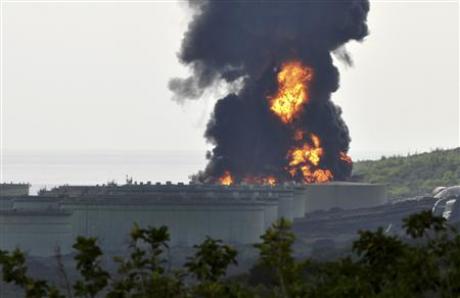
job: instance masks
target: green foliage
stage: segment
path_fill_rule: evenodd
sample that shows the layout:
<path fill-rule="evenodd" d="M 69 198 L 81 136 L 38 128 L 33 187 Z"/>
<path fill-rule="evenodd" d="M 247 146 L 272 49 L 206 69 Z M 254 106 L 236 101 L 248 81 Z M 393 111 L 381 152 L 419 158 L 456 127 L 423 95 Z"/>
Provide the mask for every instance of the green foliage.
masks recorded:
<path fill-rule="evenodd" d="M 184 266 L 193 274 L 195 278 L 202 282 L 215 282 L 225 275 L 227 267 L 231 264 L 237 265 L 236 257 L 238 252 L 235 249 L 227 245 L 222 244 L 222 241 L 212 239 L 208 237 L 201 245 L 194 246 L 197 250 L 196 254 L 192 257 L 189 260 Z"/>
<path fill-rule="evenodd" d="M 194 256 L 189 258 L 185 266 L 188 271 L 199 283 L 192 291 L 193 296 L 204 297 L 214 297 L 231 296 L 234 291 L 237 290 L 229 285 L 225 285 L 219 281 L 225 276 L 228 265 L 237 265 L 236 257 L 238 252 L 235 249 L 228 245 L 223 244 L 221 240 L 215 240 L 208 237 L 203 243 L 195 246 L 196 252 Z"/>
<path fill-rule="evenodd" d="M 273 224 L 261 237 L 262 243 L 254 245 L 260 251 L 260 263 L 275 272 L 279 289 L 275 289 L 281 297 L 286 297 L 297 296 L 303 291 L 299 280 L 302 264 L 295 261 L 292 251 L 292 246 L 295 240 L 295 235 L 290 231 L 291 223 L 287 220 L 283 218 Z"/>
<path fill-rule="evenodd" d="M 354 242 L 351 255 L 327 262 L 316 261 L 312 259 L 296 260 L 293 255 L 294 235 L 289 221 L 282 219 L 272 225 L 261 237 L 261 243 L 255 245 L 259 251 L 260 257 L 257 263 L 244 278 L 225 279 L 229 265 L 237 265 L 235 249 L 219 240 L 209 238 L 195 247 L 196 251 L 181 270 L 173 271 L 167 269 L 166 255 L 168 248 L 169 234 L 166 227 L 143 229 L 135 225 L 131 233 L 130 255 L 125 259 L 117 258 L 118 274 L 115 278 L 102 268 L 101 259 L 103 255 L 94 238 L 78 237 L 75 244 L 77 268 L 83 278 L 74 284 L 74 295 L 78 297 L 107 297 L 111 298 L 132 297 L 142 298 L 151 297 L 191 298 L 230 297 L 248 298 L 269 297 L 311 297 L 315 298 L 342 297 L 373 297 L 377 298 L 396 297 L 460 297 L 460 235 L 441 218 L 426 211 L 407 217 L 404 222 L 406 237 L 402 238 L 387 234 L 381 229 L 359 232 L 359 238 Z M 45 281 L 33 279 L 28 275 L 24 254 L 18 250 L 10 252 L 0 250 L 0 263 L 3 280 L 23 288 L 26 297 L 63 297 L 58 290 Z"/>
<path fill-rule="evenodd" d="M 9 283 L 13 283 L 25 290 L 25 298 L 39 298 L 43 297 L 58 298 L 65 297 L 60 294 L 57 288 L 48 284 L 48 282 L 41 280 L 37 280 L 27 275 L 27 267 L 25 264 L 25 257 L 24 253 L 17 249 L 16 249 L 11 252 L 0 250 L 0 264 L 2 267 L 2 271 L 3 281 Z"/>
<path fill-rule="evenodd" d="M 407 218 L 403 219 L 403 226 L 406 230 L 406 233 L 413 238 L 420 238 L 428 235 L 428 234 L 432 229 L 436 232 L 441 232 L 447 230 L 447 223 L 445 218 L 441 217 L 434 217 L 430 211 L 426 210 L 414 215 Z"/>
<path fill-rule="evenodd" d="M 133 297 L 181 297 L 183 290 L 183 275 L 179 272 L 170 272 L 166 273 L 165 265 L 167 261 L 163 256 L 169 248 L 167 244 L 170 238 L 169 232 L 166 227 L 142 229 L 136 223 L 131 231 L 130 256 L 127 260 L 118 257 L 114 260 L 119 264 L 118 271 L 119 275 L 118 279 L 113 281 L 111 288 L 106 296 L 112 298 Z"/>
<path fill-rule="evenodd" d="M 100 264 L 101 262 L 102 251 L 96 244 L 96 238 L 77 237 L 77 240 L 73 247 L 77 252 L 75 257 L 77 270 L 78 270 L 83 278 L 83 280 L 79 280 L 74 284 L 75 296 L 80 297 L 95 297 L 101 290 L 105 288 L 108 283 L 109 273 L 102 269 Z"/>
<path fill-rule="evenodd" d="M 460 148 L 449 150 L 436 150 L 432 152 L 405 156 L 383 157 L 379 160 L 373 161 L 359 161 L 354 164 L 353 179 L 357 181 L 388 184 L 388 193 L 391 198 L 401 198 L 422 195 L 429 193 L 437 186 L 443 186 L 456 185 L 460 184 Z"/>

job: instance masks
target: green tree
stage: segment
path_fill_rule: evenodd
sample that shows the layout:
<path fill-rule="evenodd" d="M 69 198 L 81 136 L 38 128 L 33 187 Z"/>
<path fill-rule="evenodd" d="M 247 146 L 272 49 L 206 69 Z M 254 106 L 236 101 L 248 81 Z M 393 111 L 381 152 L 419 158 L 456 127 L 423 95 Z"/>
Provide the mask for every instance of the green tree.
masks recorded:
<path fill-rule="evenodd" d="M 260 258 L 260 264 L 271 270 L 275 273 L 279 287 L 276 291 L 279 291 L 278 295 L 282 297 L 295 297 L 301 295 L 303 291 L 303 287 L 299 281 L 300 272 L 304 264 L 301 262 L 296 262 L 293 256 L 293 252 L 292 247 L 295 241 L 295 237 L 291 230 L 291 223 L 287 220 L 282 218 L 276 222 L 261 236 L 262 241 L 260 244 L 256 244 L 255 247 L 259 250 Z"/>
<path fill-rule="evenodd" d="M 100 248 L 96 243 L 96 238 L 87 238 L 79 236 L 73 247 L 77 252 L 75 257 L 77 270 L 79 271 L 83 279 L 76 282 L 74 286 L 75 296 L 80 297 L 94 297 L 108 285 L 110 274 L 101 267 L 101 258 L 103 254 Z"/>
<path fill-rule="evenodd" d="M 217 240 L 207 237 L 204 242 L 199 245 L 194 246 L 196 250 L 194 256 L 190 257 L 184 266 L 188 271 L 199 283 L 193 288 L 192 292 L 194 296 L 203 297 L 232 297 L 242 290 L 228 284 L 224 284 L 220 281 L 225 275 L 227 270 L 230 265 L 237 265 L 236 257 L 237 255 L 237 251 L 229 245 L 223 244 L 221 240 Z"/>
<path fill-rule="evenodd" d="M 261 243 L 256 245 L 260 255 L 256 265 L 245 278 L 232 279 L 226 278 L 228 267 L 236 264 L 237 250 L 221 241 L 207 238 L 199 245 L 195 246 L 196 252 L 188 260 L 182 269 L 173 271 L 166 268 L 168 260 L 165 256 L 168 249 L 169 234 L 166 227 L 144 229 L 135 225 L 131 233 L 130 255 L 126 258 L 117 258 L 118 274 L 114 277 L 101 266 L 103 254 L 95 238 L 78 237 L 74 247 L 77 252 L 75 259 L 81 278 L 74 283 L 74 295 L 78 297 L 107 297 L 111 298 L 134 297 L 139 298 L 162 297 L 196 298 L 220 297 L 224 298 L 291 297 L 325 298 L 366 297 L 376 298 L 397 297 L 460 297 L 460 234 L 442 218 L 433 216 L 429 210 L 406 218 L 403 223 L 406 235 L 402 237 L 386 234 L 381 228 L 374 231 L 360 231 L 358 239 L 353 243 L 351 255 L 331 261 L 323 262 L 310 259 L 297 260 L 293 254 L 294 235 L 289 221 L 281 219 L 272 225 L 261 237 Z M 0 251 L 0 265 L 2 269 L 2 278 L 5 282 L 15 284 L 23 289 L 26 297 L 35 298 L 46 297 L 59 298 L 64 297 L 57 288 L 42 280 L 35 279 L 29 276 L 24 254 L 18 249 L 10 251 Z M 248 281 L 263 280 L 262 284 L 248 283 Z M 250 275 L 261 275 L 265 278 L 254 277 Z"/>
<path fill-rule="evenodd" d="M 112 285 L 107 297 L 112 298 L 135 297 L 180 297 L 184 296 L 184 286 L 183 281 L 184 275 L 180 272 L 166 272 L 165 266 L 168 261 L 164 257 L 165 253 L 169 248 L 168 243 L 170 236 L 166 226 L 162 226 L 158 228 L 150 228 L 144 229 L 135 224 L 131 232 L 130 255 L 128 259 L 118 257 L 114 259 L 119 265 L 118 270 L 119 278 L 112 282 Z"/>
<path fill-rule="evenodd" d="M 2 274 L 3 280 L 7 283 L 13 283 L 25 290 L 25 297 L 30 298 L 39 298 L 43 297 L 58 298 L 64 297 L 60 293 L 56 287 L 49 285 L 47 281 L 34 279 L 28 275 L 28 270 L 25 261 L 25 254 L 18 249 L 16 249 L 11 252 L 0 250 L 0 264 L 2 267 Z"/>

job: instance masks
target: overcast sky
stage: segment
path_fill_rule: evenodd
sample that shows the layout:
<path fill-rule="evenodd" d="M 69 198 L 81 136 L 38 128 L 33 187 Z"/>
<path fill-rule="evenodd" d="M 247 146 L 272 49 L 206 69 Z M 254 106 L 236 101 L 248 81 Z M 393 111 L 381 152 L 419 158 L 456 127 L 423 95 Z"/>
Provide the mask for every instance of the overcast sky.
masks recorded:
<path fill-rule="evenodd" d="M 205 126 L 217 94 L 181 106 L 172 101 L 166 82 L 172 77 L 185 76 L 188 72 L 177 60 L 176 55 L 190 16 L 185 3 L 170 1 L 158 1 L 149 3 L 3 3 L 3 27 L 3 111 L 2 118 L 3 150 L 106 150 L 206 150 L 207 146 L 203 137 Z M 368 21 L 371 33 L 364 43 L 348 44 L 355 63 L 352 68 L 338 64 L 341 71 L 341 89 L 333 95 L 333 100 L 342 107 L 344 117 L 349 126 L 352 138 L 352 153 L 371 151 L 402 153 L 459 146 L 458 2 L 401 2 L 371 1 L 371 10 Z"/>

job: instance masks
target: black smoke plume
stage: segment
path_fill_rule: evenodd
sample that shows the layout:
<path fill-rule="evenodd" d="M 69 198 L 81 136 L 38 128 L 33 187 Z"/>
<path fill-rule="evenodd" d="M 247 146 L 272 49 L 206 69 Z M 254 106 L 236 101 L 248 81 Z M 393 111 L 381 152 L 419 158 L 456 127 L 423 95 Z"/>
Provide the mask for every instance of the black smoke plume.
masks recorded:
<path fill-rule="evenodd" d="M 331 94 L 339 88 L 339 71 L 333 64 L 332 53 L 351 65 L 350 58 L 343 45 L 351 40 L 361 41 L 369 33 L 366 22 L 369 6 L 368 0 L 296 0 L 292 1 L 270 0 L 210 0 L 204 1 L 190 0 L 190 5 L 195 14 L 184 37 L 179 57 L 182 63 L 192 68 L 194 75 L 185 79 L 172 79 L 169 88 L 175 93 L 175 99 L 196 98 L 222 80 L 231 83 L 240 82 L 242 88 L 236 93 L 229 94 L 217 102 L 205 133 L 206 139 L 214 145 L 213 151 L 208 153 L 209 162 L 205 170 L 194 177 L 197 181 L 213 183 L 226 171 L 230 171 L 237 181 L 249 176 L 276 176 L 279 181 L 302 180 L 291 176 L 286 170 L 288 149 L 293 145 L 292 131 L 271 112 L 268 105 L 267 97 L 276 93 L 277 87 L 276 75 L 283 62 L 295 59 L 314 69 L 314 77 L 310 87 L 310 102 L 297 119 L 297 126 L 320 137 L 325 153 L 320 167 L 331 169 L 335 180 L 345 180 L 350 174 L 352 166 L 339 158 L 340 152 L 348 152 L 350 140 L 348 129 L 341 116 L 341 109 L 330 101 Z"/>

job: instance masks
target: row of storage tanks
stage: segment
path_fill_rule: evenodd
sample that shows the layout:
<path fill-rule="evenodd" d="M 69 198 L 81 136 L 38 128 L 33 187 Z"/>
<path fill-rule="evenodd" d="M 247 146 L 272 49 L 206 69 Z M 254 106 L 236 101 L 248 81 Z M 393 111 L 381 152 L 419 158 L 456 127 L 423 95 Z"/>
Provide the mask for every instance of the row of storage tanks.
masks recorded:
<path fill-rule="evenodd" d="M 378 205 L 386 203 L 385 187 L 381 185 L 338 183 L 329 184 L 298 186 L 235 186 L 229 187 L 205 185 L 174 185 L 170 184 L 156 185 L 96 186 L 91 187 L 65 186 L 43 193 L 39 196 L 0 196 L 0 249 L 11 249 L 19 247 L 31 255 L 46 256 L 54 255 L 58 246 L 62 254 L 71 253 L 73 240 L 79 235 L 97 237 L 103 250 L 116 252 L 127 248 L 129 232 L 135 222 L 142 227 L 167 225 L 171 236 L 170 246 L 190 246 L 200 243 L 207 236 L 238 245 L 258 243 L 262 234 L 273 222 L 282 217 L 292 220 L 305 216 L 314 211 L 335 208 L 351 209 Z"/>

